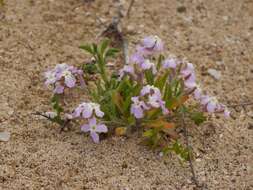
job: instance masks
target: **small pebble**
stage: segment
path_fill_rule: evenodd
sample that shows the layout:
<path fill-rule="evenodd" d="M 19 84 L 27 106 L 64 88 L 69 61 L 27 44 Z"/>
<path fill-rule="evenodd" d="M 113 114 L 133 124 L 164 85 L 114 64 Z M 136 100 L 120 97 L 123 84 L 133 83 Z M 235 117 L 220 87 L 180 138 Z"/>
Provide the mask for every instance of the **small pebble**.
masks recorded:
<path fill-rule="evenodd" d="M 214 69 L 208 69 L 208 71 L 207 71 L 214 79 L 219 80 L 221 77 L 221 72 Z"/>
<path fill-rule="evenodd" d="M 186 12 L 186 7 L 184 6 L 180 6 L 177 8 L 177 12 L 181 13 Z"/>
<path fill-rule="evenodd" d="M 10 137 L 10 132 L 4 131 L 5 132 L 0 132 L 0 141 L 6 142 L 9 141 Z"/>
<path fill-rule="evenodd" d="M 251 130 L 253 129 L 253 123 L 249 123 L 248 125 L 248 129 Z"/>
<path fill-rule="evenodd" d="M 250 111 L 246 114 L 250 117 L 253 118 L 253 111 Z"/>

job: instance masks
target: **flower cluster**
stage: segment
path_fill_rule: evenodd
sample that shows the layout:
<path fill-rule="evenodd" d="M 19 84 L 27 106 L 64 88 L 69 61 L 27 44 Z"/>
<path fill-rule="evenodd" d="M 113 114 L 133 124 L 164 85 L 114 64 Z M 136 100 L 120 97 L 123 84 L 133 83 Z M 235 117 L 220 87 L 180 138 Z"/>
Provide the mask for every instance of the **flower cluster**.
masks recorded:
<path fill-rule="evenodd" d="M 45 82 L 46 86 L 50 86 L 54 88 L 53 92 L 56 94 L 61 94 L 64 92 L 64 88 L 69 87 L 67 88 L 72 88 L 76 86 L 77 78 L 79 79 L 82 84 L 83 84 L 83 79 L 82 77 L 83 71 L 78 69 L 73 66 L 70 66 L 64 63 L 62 64 L 60 64 L 56 65 L 54 69 L 50 70 L 45 73 L 45 77 L 46 81 Z"/>
<path fill-rule="evenodd" d="M 159 37 L 155 36 L 148 36 L 142 40 L 141 44 L 136 47 L 136 51 L 130 58 L 130 60 L 131 64 L 127 65 L 126 65 L 119 71 L 120 73 L 120 79 L 122 79 L 124 75 L 129 75 L 135 79 L 139 78 L 136 76 L 142 76 L 143 71 L 150 70 L 151 70 L 153 74 L 157 74 L 157 69 L 155 63 L 154 63 L 148 59 L 151 55 L 162 52 L 163 50 L 163 43 Z"/>
<path fill-rule="evenodd" d="M 156 36 L 148 36 L 142 40 L 140 44 L 136 47 L 134 52 L 130 57 L 130 63 L 124 66 L 119 72 L 119 77 L 110 74 L 106 66 L 107 58 L 113 56 L 116 51 L 114 48 L 109 48 L 106 40 L 99 45 L 93 44 L 80 47 L 91 54 L 94 59 L 94 73 L 96 80 L 87 82 L 88 95 L 95 102 L 84 102 L 78 105 L 71 114 L 63 114 L 64 110 L 60 104 L 59 98 L 65 98 L 56 94 L 63 94 L 65 88 L 73 88 L 79 83 L 85 85 L 82 76 L 89 79 L 84 75 L 88 73 L 66 64 L 59 64 L 52 70 L 46 72 L 45 75 L 46 80 L 45 84 L 53 88 L 54 97 L 52 104 L 55 112 L 47 112 L 46 116 L 52 120 L 61 124 L 72 119 L 82 118 L 85 122 L 81 127 L 82 132 L 89 132 L 94 142 L 99 143 L 99 133 L 107 133 L 111 124 L 117 126 L 110 129 L 115 129 L 130 126 L 137 126 L 137 123 L 143 123 L 139 126 L 147 126 L 151 128 L 156 125 L 159 129 L 174 126 L 169 120 L 185 113 L 194 123 L 199 124 L 205 120 L 205 114 L 202 112 L 215 113 L 223 113 L 227 118 L 230 114 L 226 106 L 218 102 L 216 98 L 207 95 L 203 93 L 196 80 L 194 65 L 186 60 L 179 60 L 174 56 L 170 56 L 166 58 L 161 54 L 164 49 L 162 40 Z M 201 109 L 197 111 L 195 106 L 188 108 L 185 104 L 189 97 L 193 97 Z M 158 134 L 156 130 L 149 129 L 146 135 L 154 140 L 154 136 Z M 168 130 L 158 131 L 162 135 L 169 131 Z M 198 118 L 192 117 L 195 114 Z M 159 138 L 163 140 L 168 138 Z M 60 118 L 64 115 L 64 119 Z"/>
<path fill-rule="evenodd" d="M 165 106 L 165 101 L 162 100 L 162 98 L 161 93 L 159 89 L 155 87 L 150 85 L 147 85 L 143 87 L 140 93 L 140 96 L 136 96 L 131 98 L 132 102 L 133 102 L 131 106 L 131 113 L 138 119 L 143 118 L 144 116 L 144 112 L 148 110 L 155 109 L 161 109 L 164 115 L 168 114 L 169 112 L 167 108 Z"/>
<path fill-rule="evenodd" d="M 106 133 L 108 130 L 106 125 L 99 123 L 97 123 L 97 119 L 95 118 L 101 118 L 104 116 L 104 112 L 101 111 L 100 106 L 99 104 L 91 102 L 88 103 L 84 102 L 85 103 L 81 103 L 74 111 L 72 115 L 73 115 L 73 118 L 81 117 L 88 120 L 88 124 L 85 124 L 81 126 L 81 130 L 84 132 L 90 132 L 90 135 L 95 143 L 98 143 L 99 141 L 99 137 L 98 133 Z"/>
<path fill-rule="evenodd" d="M 201 89 L 197 83 L 196 80 L 195 70 L 193 64 L 188 62 L 181 62 L 175 58 L 169 58 L 164 60 L 163 64 L 163 68 L 166 69 L 170 69 L 174 71 L 174 72 L 178 69 L 179 73 L 179 77 L 181 77 L 183 81 L 186 92 L 187 93 L 192 93 L 195 100 L 199 101 L 199 103 L 203 106 L 203 110 L 209 113 L 224 113 L 225 117 L 229 117 L 230 113 L 226 106 L 218 102 L 216 98 L 215 97 L 211 97 L 207 95 L 203 94 L 202 90 Z"/>

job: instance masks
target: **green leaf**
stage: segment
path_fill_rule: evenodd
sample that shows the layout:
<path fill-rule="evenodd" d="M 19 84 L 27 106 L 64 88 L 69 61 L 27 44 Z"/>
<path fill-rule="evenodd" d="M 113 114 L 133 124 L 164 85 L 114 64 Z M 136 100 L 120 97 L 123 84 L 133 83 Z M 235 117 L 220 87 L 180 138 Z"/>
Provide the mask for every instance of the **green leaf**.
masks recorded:
<path fill-rule="evenodd" d="M 112 48 L 108 49 L 108 50 L 105 55 L 105 57 L 114 57 L 116 53 L 120 52 L 118 51 L 120 50 L 115 48 Z"/>
<path fill-rule="evenodd" d="M 97 73 L 98 71 L 96 64 L 92 63 L 87 63 L 82 65 L 82 69 L 84 73 L 93 74 Z"/>
<path fill-rule="evenodd" d="M 103 55 L 105 51 L 109 44 L 110 40 L 108 39 L 104 39 L 101 43 L 101 45 L 99 47 L 99 52 L 102 56 Z"/>
<path fill-rule="evenodd" d="M 143 137 L 145 137 L 149 138 L 153 136 L 154 134 L 154 130 L 152 129 L 148 129 L 150 130 L 146 130 L 143 134 Z"/>
<path fill-rule="evenodd" d="M 91 46 L 89 45 L 82 45 L 78 47 L 81 49 L 82 49 L 91 54 L 94 54 L 94 52 Z"/>
<path fill-rule="evenodd" d="M 206 121 L 206 117 L 205 117 L 204 113 L 200 112 L 192 112 L 194 113 L 190 113 L 190 117 L 194 122 L 196 125 L 199 125 Z"/>
<path fill-rule="evenodd" d="M 153 85 L 154 81 L 154 77 L 151 69 L 147 70 L 145 72 L 145 77 L 148 84 Z"/>
<path fill-rule="evenodd" d="M 97 45 L 94 43 L 92 43 L 93 54 L 98 53 L 97 49 Z"/>
<path fill-rule="evenodd" d="M 159 71 L 161 67 L 163 59 L 164 60 L 165 59 L 163 55 L 159 55 L 158 61 L 157 64 L 157 71 Z"/>
<path fill-rule="evenodd" d="M 172 90 L 170 84 L 166 83 L 165 84 L 165 90 L 164 95 L 164 99 L 166 102 L 167 105 L 167 101 L 170 101 L 168 100 L 172 98 Z"/>
<path fill-rule="evenodd" d="M 172 146 L 165 147 L 163 150 L 163 153 L 168 154 L 170 152 L 174 152 L 180 159 L 180 160 L 184 161 L 188 161 L 190 158 L 190 154 L 191 154 L 190 150 L 186 147 L 185 147 L 182 145 L 177 141 L 175 141 L 172 145 Z"/>
<path fill-rule="evenodd" d="M 159 76 L 155 82 L 155 84 L 154 85 L 160 89 L 162 91 L 165 85 L 169 75 L 169 71 L 168 71 L 163 75 Z"/>

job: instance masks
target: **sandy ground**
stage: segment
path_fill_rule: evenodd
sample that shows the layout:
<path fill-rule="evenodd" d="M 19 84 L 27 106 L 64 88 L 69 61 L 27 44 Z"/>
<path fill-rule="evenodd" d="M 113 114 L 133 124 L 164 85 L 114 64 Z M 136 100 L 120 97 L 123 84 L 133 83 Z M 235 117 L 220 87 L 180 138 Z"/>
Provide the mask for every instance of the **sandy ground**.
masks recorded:
<path fill-rule="evenodd" d="M 60 134 L 58 128 L 50 123 L 30 114 L 35 111 L 48 111 L 50 93 L 43 85 L 42 72 L 58 63 L 65 62 L 78 66 L 88 57 L 78 47 L 81 43 L 96 41 L 96 37 L 104 28 L 96 19 L 96 15 L 109 24 L 113 12 L 113 1 L 97 0 L 88 4 L 83 0 L 5 0 L 5 5 L 0 10 L 0 131 L 7 130 L 11 132 L 11 139 L 7 142 L 0 142 L 0 189 L 6 190 L 55 189 L 75 189 L 146 190 L 150 189 L 171 190 L 194 189 L 188 164 L 181 166 L 175 157 L 167 158 L 161 158 L 157 154 L 138 144 L 140 139 L 135 136 L 130 139 L 112 137 L 105 140 L 99 145 L 93 144 L 90 139 L 78 133 L 79 129 L 69 131 Z M 253 0 L 214 0 L 210 1 L 198 0 L 185 1 L 181 0 L 138 0 L 133 7 L 131 17 L 128 22 L 128 29 L 132 31 L 128 38 L 132 43 L 147 34 L 157 34 L 164 40 L 170 52 L 180 56 L 186 57 L 197 66 L 199 79 L 206 90 L 211 94 L 215 95 L 226 104 L 253 101 Z M 216 116 L 199 128 L 192 130 L 190 139 L 193 146 L 196 158 L 194 165 L 199 181 L 205 185 L 207 189 L 220 189 L 248 190 L 253 189 L 253 139 L 253 111 L 251 106 L 232 110 L 235 119 L 225 120 Z M 207 74 L 207 68 L 214 68 L 222 72 L 222 78 L 217 81 Z"/>

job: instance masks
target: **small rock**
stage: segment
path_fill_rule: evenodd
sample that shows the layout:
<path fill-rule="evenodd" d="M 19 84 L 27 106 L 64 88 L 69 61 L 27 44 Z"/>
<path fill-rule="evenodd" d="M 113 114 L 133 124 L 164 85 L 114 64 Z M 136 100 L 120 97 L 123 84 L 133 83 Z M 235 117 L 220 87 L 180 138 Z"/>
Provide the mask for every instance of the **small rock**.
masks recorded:
<path fill-rule="evenodd" d="M 250 111 L 246 114 L 250 117 L 253 118 L 253 111 Z"/>
<path fill-rule="evenodd" d="M 0 132 L 0 141 L 6 142 L 9 141 L 10 137 L 10 132 L 4 131 L 5 132 Z"/>
<path fill-rule="evenodd" d="M 136 32 L 136 28 L 132 25 L 128 25 L 127 28 L 127 32 L 130 34 L 135 34 Z"/>
<path fill-rule="evenodd" d="M 222 61 L 216 61 L 216 64 L 220 66 L 220 65 L 224 65 L 224 62 Z"/>
<path fill-rule="evenodd" d="M 196 162 L 200 162 L 203 161 L 199 158 L 195 159 Z"/>
<path fill-rule="evenodd" d="M 253 123 L 249 123 L 248 125 L 248 129 L 252 130 L 253 128 Z"/>
<path fill-rule="evenodd" d="M 219 80 L 221 77 L 221 72 L 214 69 L 208 69 L 207 73 L 208 71 L 208 75 L 209 73 L 214 79 Z"/>
<path fill-rule="evenodd" d="M 184 6 L 180 6 L 177 8 L 177 12 L 181 13 L 186 12 L 186 7 Z"/>

